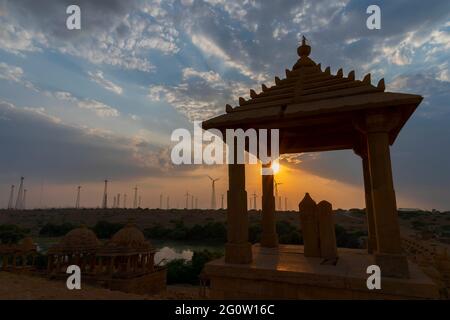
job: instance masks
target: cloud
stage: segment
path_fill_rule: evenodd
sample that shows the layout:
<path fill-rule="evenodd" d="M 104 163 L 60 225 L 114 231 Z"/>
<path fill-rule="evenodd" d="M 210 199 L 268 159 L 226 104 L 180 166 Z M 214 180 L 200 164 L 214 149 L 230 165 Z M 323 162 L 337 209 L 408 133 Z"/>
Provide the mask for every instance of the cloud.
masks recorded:
<path fill-rule="evenodd" d="M 95 113 L 100 117 L 117 117 L 121 114 L 117 109 L 110 106 L 102 102 L 98 101 L 94 99 L 80 99 L 73 96 L 70 92 L 60 91 L 54 92 L 46 92 L 47 96 L 53 97 L 60 100 L 70 102 L 74 104 L 79 108 L 89 110 Z"/>
<path fill-rule="evenodd" d="M 248 95 L 247 84 L 237 81 L 226 81 L 217 73 L 211 70 L 207 71 L 199 71 L 192 68 L 184 68 L 182 74 L 183 82 L 174 86 L 165 85 L 150 86 L 148 96 L 152 101 L 164 101 L 168 103 L 191 120 L 204 120 L 224 112 L 225 104 L 235 102 L 238 96 Z"/>
<path fill-rule="evenodd" d="M 2 62 L 1 64 L 0 62 L 0 79 L 4 79 L 9 81 L 16 82 L 20 83 L 22 80 L 23 72 L 22 68 L 14 66 L 12 66 Z"/>
<path fill-rule="evenodd" d="M 65 9 L 70 3 L 66 1 L 44 0 L 39 2 L 26 0 L 18 2 L 16 1 L 2 0 L 3 5 L 9 16 L 2 17 L 2 25 L 10 26 L 0 32 L 0 43 L 5 44 L 0 48 L 17 53 L 40 50 L 44 47 L 52 48 L 61 52 L 85 59 L 94 64 L 105 64 L 127 69 L 138 70 L 148 72 L 154 70 L 154 66 L 148 58 L 148 51 L 153 50 L 168 54 L 176 53 L 179 49 L 176 44 L 178 33 L 176 29 L 160 15 L 152 15 L 155 11 L 145 10 L 153 5 L 160 6 L 158 1 L 144 3 L 140 1 L 131 0 L 126 2 L 115 0 L 106 1 L 102 0 L 95 1 L 83 0 L 77 2 L 81 9 L 82 15 L 82 29 L 78 31 L 70 31 L 65 28 Z M 20 37 L 19 46 L 13 46 L 18 32 Z"/>
<path fill-rule="evenodd" d="M 78 103 L 78 107 L 85 109 L 91 110 L 96 113 L 99 117 L 115 117 L 119 116 L 119 114 L 118 110 L 111 107 L 101 102 L 95 100 L 89 99 L 87 100 L 79 101 Z"/>
<path fill-rule="evenodd" d="M 262 81 L 266 79 L 266 75 L 260 73 L 256 74 L 246 65 L 242 63 L 237 60 L 232 59 L 226 52 L 213 41 L 206 36 L 198 34 L 193 34 L 191 38 L 192 43 L 198 47 L 206 56 L 210 57 L 214 57 L 219 59 L 223 62 L 226 67 L 231 68 L 237 70 L 244 75 L 256 81 Z"/>
<path fill-rule="evenodd" d="M 102 180 L 106 177 L 113 179 L 125 179 L 146 176 L 162 176 L 172 166 L 166 150 L 148 143 L 143 137 L 134 137 L 130 138 L 117 136 L 107 132 L 102 132 L 83 127 L 70 126 L 60 121 L 56 121 L 47 115 L 43 108 L 20 108 L 0 100 L 0 142 L 2 149 L 0 156 L 0 166 L 6 170 L 0 171 L 1 180 L 13 179 L 21 175 L 31 178 L 41 179 L 45 177 L 46 181 L 65 182 Z"/>
<path fill-rule="evenodd" d="M 2 79 L 20 84 L 26 87 L 27 88 L 37 91 L 36 87 L 29 81 L 24 79 L 24 72 L 22 68 L 4 63 L 0 61 L 0 79 Z"/>
<path fill-rule="evenodd" d="M 108 90 L 117 94 L 120 95 L 124 92 L 123 91 L 122 87 L 121 87 L 106 79 L 105 79 L 102 71 L 97 71 L 95 72 L 88 72 L 88 76 L 89 75 L 91 80 L 95 82 L 107 90 Z"/>
<path fill-rule="evenodd" d="M 190 78 L 196 77 L 200 78 L 213 85 L 222 81 L 222 79 L 220 75 L 212 70 L 205 72 L 198 71 L 192 68 L 186 68 L 182 70 L 183 80 L 187 80 Z"/>

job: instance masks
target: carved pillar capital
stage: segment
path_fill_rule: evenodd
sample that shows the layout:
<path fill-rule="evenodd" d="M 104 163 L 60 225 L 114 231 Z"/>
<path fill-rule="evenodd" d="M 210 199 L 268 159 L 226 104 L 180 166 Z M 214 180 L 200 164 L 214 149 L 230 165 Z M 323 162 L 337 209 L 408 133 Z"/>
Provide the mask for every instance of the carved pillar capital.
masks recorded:
<path fill-rule="evenodd" d="M 353 120 L 353 124 L 356 130 L 365 135 L 369 133 L 384 132 L 388 133 L 391 131 L 401 123 L 401 114 L 398 112 L 369 112 L 364 115 Z"/>

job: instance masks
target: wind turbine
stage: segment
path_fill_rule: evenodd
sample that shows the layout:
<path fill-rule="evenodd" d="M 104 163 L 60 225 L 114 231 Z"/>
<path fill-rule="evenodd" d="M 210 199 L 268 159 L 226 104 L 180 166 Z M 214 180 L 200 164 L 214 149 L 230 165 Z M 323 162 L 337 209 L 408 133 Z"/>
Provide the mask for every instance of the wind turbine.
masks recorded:
<path fill-rule="evenodd" d="M 255 191 L 252 196 L 253 196 L 253 209 L 256 210 L 257 210 L 257 205 L 256 201 L 257 195 Z"/>
<path fill-rule="evenodd" d="M 107 190 L 108 180 L 104 180 L 104 192 L 102 200 L 102 207 L 103 209 L 107 209 L 107 202 L 108 204 L 107 197 Z"/>
<path fill-rule="evenodd" d="M 211 204 L 211 209 L 215 210 L 216 208 L 216 201 L 215 186 L 215 182 L 221 179 L 219 178 L 213 179 L 213 178 L 208 175 L 207 174 L 208 178 L 212 181 L 212 187 Z"/>
<path fill-rule="evenodd" d="M 185 209 L 188 209 L 189 205 L 189 196 L 190 196 L 189 192 L 186 192 L 185 196 L 186 198 L 186 202 Z"/>
<path fill-rule="evenodd" d="M 133 208 L 135 209 L 137 208 L 137 204 L 138 198 L 137 200 L 138 194 L 137 196 L 138 192 L 138 188 L 139 187 L 135 186 L 134 191 L 134 197 Z"/>
<path fill-rule="evenodd" d="M 22 205 L 21 209 L 25 210 L 26 208 L 26 199 L 27 189 L 24 189 L 23 196 Z"/>
<path fill-rule="evenodd" d="M 278 196 L 278 186 L 284 184 L 278 182 L 274 179 L 275 192 L 275 196 L 278 201 L 278 209 L 281 210 L 281 197 Z"/>
<path fill-rule="evenodd" d="M 80 208 L 80 194 L 81 186 L 78 186 L 77 189 L 77 194 L 75 208 L 78 209 Z"/>
<path fill-rule="evenodd" d="M 13 205 L 14 191 L 15 186 L 13 185 L 11 185 L 10 198 L 9 196 L 8 208 L 9 210 L 13 209 Z"/>
<path fill-rule="evenodd" d="M 24 177 L 21 177 L 21 179 L 19 189 L 17 196 L 15 207 L 16 211 L 18 209 L 22 209 L 23 193 L 23 187 Z"/>

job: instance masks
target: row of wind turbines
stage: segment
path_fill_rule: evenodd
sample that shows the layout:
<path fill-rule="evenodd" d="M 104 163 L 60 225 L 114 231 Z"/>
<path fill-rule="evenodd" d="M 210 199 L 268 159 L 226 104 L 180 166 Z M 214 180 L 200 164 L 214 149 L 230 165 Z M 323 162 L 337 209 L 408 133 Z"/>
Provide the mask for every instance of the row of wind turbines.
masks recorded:
<path fill-rule="evenodd" d="M 22 210 L 26 208 L 26 199 L 27 189 L 24 188 L 24 177 L 21 176 L 19 190 L 15 202 L 14 201 L 14 196 L 15 186 L 12 184 L 8 204 L 8 209 L 12 210 L 13 209 Z M 217 203 L 216 186 L 216 182 L 220 180 L 220 178 L 214 178 L 209 175 L 206 175 L 211 182 L 211 190 L 210 209 L 214 210 L 218 209 Z M 188 191 L 185 193 L 185 209 L 199 209 L 198 197 Z M 113 202 L 111 208 L 128 208 L 127 199 L 127 194 L 118 193 L 117 195 L 113 196 Z M 283 184 L 274 180 L 274 187 L 277 210 L 282 210 L 282 198 L 279 194 L 279 186 Z M 108 202 L 108 180 L 104 180 L 104 190 L 101 203 L 101 208 L 106 209 L 109 207 Z M 142 201 L 141 195 L 138 195 L 138 188 L 136 185 L 133 189 L 134 193 L 133 205 L 130 207 L 135 209 L 141 207 Z M 170 200 L 170 195 L 166 195 L 166 202 L 164 207 L 164 195 L 160 193 L 159 205 L 158 209 L 171 209 Z M 82 186 L 77 186 L 76 194 L 75 209 L 81 209 L 81 194 Z M 257 199 L 258 195 L 254 192 L 249 199 L 249 209 L 257 210 Z M 225 209 L 225 197 L 223 193 L 221 196 L 221 206 L 218 208 Z M 284 209 L 288 211 L 288 200 L 286 196 L 284 199 Z M 177 203 L 177 208 L 179 208 L 179 203 Z"/>
<path fill-rule="evenodd" d="M 16 209 L 17 210 L 22 210 L 26 208 L 26 199 L 27 189 L 24 188 L 24 177 L 20 177 L 20 183 L 19 188 L 16 199 L 15 204 L 14 203 L 14 199 L 15 185 L 11 185 L 10 194 L 7 209 L 10 210 Z"/>

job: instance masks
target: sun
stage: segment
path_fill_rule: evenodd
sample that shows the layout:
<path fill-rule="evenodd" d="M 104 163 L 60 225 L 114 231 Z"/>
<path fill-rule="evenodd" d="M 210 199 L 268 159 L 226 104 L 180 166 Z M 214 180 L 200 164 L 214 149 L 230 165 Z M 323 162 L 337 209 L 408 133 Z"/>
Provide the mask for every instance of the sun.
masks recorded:
<path fill-rule="evenodd" d="M 271 168 L 274 174 L 278 173 L 280 170 L 280 165 L 278 161 L 276 161 L 272 163 Z"/>

